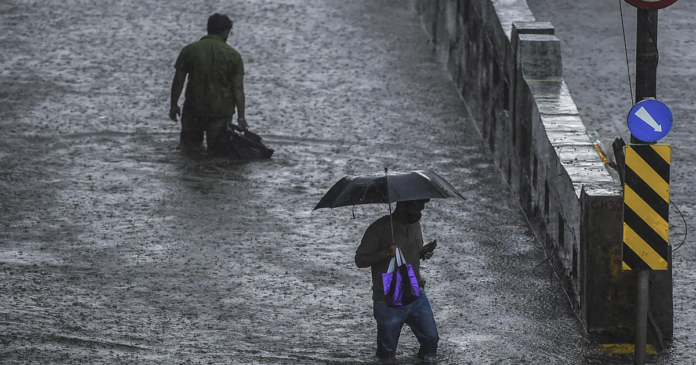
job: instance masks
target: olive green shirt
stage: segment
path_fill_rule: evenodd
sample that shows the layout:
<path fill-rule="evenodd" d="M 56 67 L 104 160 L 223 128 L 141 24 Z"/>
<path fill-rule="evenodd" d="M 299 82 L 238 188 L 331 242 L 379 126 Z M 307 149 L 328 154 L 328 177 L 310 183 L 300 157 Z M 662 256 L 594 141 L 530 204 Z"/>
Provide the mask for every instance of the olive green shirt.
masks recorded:
<path fill-rule="evenodd" d="M 244 75 L 244 67 L 241 55 L 221 38 L 215 35 L 207 35 L 200 40 L 184 47 L 177 58 L 175 65 L 176 69 L 189 75 L 185 95 L 184 108 L 194 112 L 198 115 L 205 117 L 231 117 L 235 112 L 235 104 L 232 87 L 234 75 Z"/>
<path fill-rule="evenodd" d="M 419 270 L 420 266 L 420 254 L 423 247 L 422 233 L 420 223 L 418 222 L 405 226 L 395 224 L 394 229 L 394 242 L 403 253 L 407 263 L 411 265 L 421 287 L 424 287 L 425 281 L 421 278 Z M 374 254 L 392 245 L 392 234 L 389 214 L 377 220 L 370 225 L 364 234 L 361 243 L 355 254 Z M 371 266 L 372 280 L 373 300 L 380 301 L 384 301 L 384 292 L 383 288 L 382 273 L 387 273 L 391 258 L 386 258 Z"/>

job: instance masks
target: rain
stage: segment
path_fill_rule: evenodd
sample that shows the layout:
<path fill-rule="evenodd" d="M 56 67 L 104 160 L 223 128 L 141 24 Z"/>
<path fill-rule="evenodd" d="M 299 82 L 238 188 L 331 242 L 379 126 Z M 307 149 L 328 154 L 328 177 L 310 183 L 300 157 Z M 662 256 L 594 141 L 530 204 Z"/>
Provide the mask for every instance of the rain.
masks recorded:
<path fill-rule="evenodd" d="M 434 170 L 460 192 L 465 199 L 434 199 L 426 205 L 421 222 L 425 241 L 438 240 L 433 258 L 420 264 L 440 334 L 437 364 L 630 364 L 631 357 L 604 354 L 586 334 L 541 247 L 446 70 L 427 37 L 411 1 L 268 0 L 212 1 L 0 1 L 0 188 L 0 364 L 377 364 L 370 271 L 355 267 L 354 253 L 368 224 L 389 212 L 386 203 L 312 211 L 325 192 L 342 177 L 383 171 Z M 205 36 L 205 20 L 214 12 L 228 13 L 235 23 L 229 42 L 245 59 L 246 118 L 250 126 L 275 153 L 269 160 L 240 161 L 177 150 L 180 127 L 167 116 L 174 61 L 182 47 Z M 562 39 L 568 84 L 585 122 L 606 137 L 625 134 L 622 116 L 623 84 L 599 88 L 606 74 L 625 72 L 624 65 L 589 58 L 597 43 L 582 36 L 600 36 L 606 28 L 591 29 L 568 14 L 569 7 L 580 7 L 582 16 L 610 27 L 616 19 L 596 15 L 590 5 L 569 1 L 528 0 L 530 8 L 540 21 L 552 21 Z M 672 196 L 691 227 L 693 207 L 687 184 L 695 160 L 689 128 L 693 55 L 690 18 L 696 7 L 687 0 L 681 0 L 665 22 L 663 64 L 660 85 L 684 124 L 669 137 L 675 148 Z M 675 255 L 674 281 L 675 337 L 671 349 L 648 360 L 661 364 L 684 364 L 695 356 L 693 247 L 689 241 Z M 418 342 L 405 327 L 393 364 L 417 364 Z M 686 230 L 673 211 L 670 241 L 679 243 Z M 593 54 L 621 59 L 623 50 L 612 46 Z M 610 123 L 604 123 L 602 110 L 611 108 Z"/>

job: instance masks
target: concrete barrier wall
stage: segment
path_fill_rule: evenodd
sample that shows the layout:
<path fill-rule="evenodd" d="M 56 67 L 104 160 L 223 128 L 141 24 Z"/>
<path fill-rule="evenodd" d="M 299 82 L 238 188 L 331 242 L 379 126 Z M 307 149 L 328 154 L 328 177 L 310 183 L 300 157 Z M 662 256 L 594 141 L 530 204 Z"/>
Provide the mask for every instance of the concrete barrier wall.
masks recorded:
<path fill-rule="evenodd" d="M 441 60 L 445 63 L 465 103 L 470 116 L 489 145 L 496 162 L 516 195 L 547 255 L 562 279 L 562 285 L 588 332 L 624 338 L 631 336 L 634 321 L 633 306 L 635 279 L 631 273 L 621 271 L 622 223 L 623 202 L 621 184 L 611 177 L 589 137 L 563 78 L 563 69 L 560 44 L 550 23 L 537 22 L 524 0 L 414 0 L 415 7 L 421 16 L 423 26 Z M 671 338 L 672 329 L 671 273 L 653 276 L 662 288 L 669 286 L 669 300 L 660 297 L 651 290 L 651 310 L 664 334 Z"/>

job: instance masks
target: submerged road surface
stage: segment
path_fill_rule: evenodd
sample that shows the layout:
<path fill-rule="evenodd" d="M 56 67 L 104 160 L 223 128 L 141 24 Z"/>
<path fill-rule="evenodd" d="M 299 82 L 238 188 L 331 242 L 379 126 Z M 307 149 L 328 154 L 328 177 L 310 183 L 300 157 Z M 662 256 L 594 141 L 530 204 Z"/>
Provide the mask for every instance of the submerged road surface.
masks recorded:
<path fill-rule="evenodd" d="M 369 270 L 356 268 L 352 258 L 365 227 L 387 211 L 387 206 L 357 206 L 354 220 L 350 208 L 310 212 L 323 193 L 343 175 L 404 169 L 433 169 L 465 195 L 467 201 L 443 200 L 429 202 L 422 222 L 426 240 L 439 239 L 435 257 L 421 266 L 441 336 L 439 364 L 563 364 L 606 363 L 583 335 L 584 331 L 549 268 L 516 203 L 464 108 L 443 66 L 437 62 L 408 1 L 333 0 L 145 1 L 17 1 L 0 1 L 0 203 L 0 364 L 349 364 L 374 362 L 376 329 L 372 315 Z M 246 58 L 247 121 L 277 153 L 270 162 L 236 163 L 177 152 L 179 127 L 166 118 L 174 60 L 182 46 L 204 36 L 205 21 L 212 12 L 229 13 L 236 22 L 230 42 Z M 416 340 L 404 329 L 396 362 L 415 363 Z"/>

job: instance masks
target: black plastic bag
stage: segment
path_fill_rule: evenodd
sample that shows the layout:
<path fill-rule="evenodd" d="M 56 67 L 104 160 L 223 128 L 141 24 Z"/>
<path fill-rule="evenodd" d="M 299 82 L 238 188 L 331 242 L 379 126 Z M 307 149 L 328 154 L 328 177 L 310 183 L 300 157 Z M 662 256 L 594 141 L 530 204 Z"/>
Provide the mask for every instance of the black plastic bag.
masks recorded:
<path fill-rule="evenodd" d="M 262 143 L 262 138 L 256 134 L 247 130 L 242 131 L 238 126 L 229 124 L 226 129 L 225 132 L 221 134 L 220 139 L 218 154 L 222 155 L 231 159 L 240 160 L 270 159 L 274 152 L 274 150 L 267 147 Z"/>

